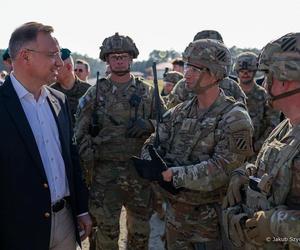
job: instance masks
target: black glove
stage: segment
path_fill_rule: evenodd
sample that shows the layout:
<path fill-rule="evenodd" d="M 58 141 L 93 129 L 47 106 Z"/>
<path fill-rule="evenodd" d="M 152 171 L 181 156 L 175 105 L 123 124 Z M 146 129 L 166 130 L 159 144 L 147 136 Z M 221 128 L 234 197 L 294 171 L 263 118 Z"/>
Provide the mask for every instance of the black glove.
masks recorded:
<path fill-rule="evenodd" d="M 141 177 L 150 181 L 162 181 L 163 179 L 161 172 L 162 172 L 161 169 L 157 168 L 155 164 L 154 166 L 152 159 L 151 161 L 147 160 L 144 160 L 135 156 L 134 155 L 131 159 L 133 160 L 135 168 L 139 175 Z"/>
<path fill-rule="evenodd" d="M 163 180 L 162 172 L 168 169 L 167 165 L 159 155 L 152 145 L 151 144 L 148 148 L 150 156 L 151 156 L 151 161 L 149 160 L 144 160 L 140 158 L 136 157 L 131 157 L 134 162 L 135 167 L 138 173 L 142 178 L 147 179 L 151 181 L 158 181 L 159 185 L 167 191 L 174 195 L 178 194 L 179 191 L 175 188 L 172 182 L 167 182 Z"/>
<path fill-rule="evenodd" d="M 138 119 L 131 123 L 130 124 L 127 131 L 127 136 L 131 138 L 139 138 L 145 135 L 150 135 L 153 131 L 154 133 L 154 128 L 152 124 L 149 120 L 141 119 L 143 118 L 138 118 Z"/>

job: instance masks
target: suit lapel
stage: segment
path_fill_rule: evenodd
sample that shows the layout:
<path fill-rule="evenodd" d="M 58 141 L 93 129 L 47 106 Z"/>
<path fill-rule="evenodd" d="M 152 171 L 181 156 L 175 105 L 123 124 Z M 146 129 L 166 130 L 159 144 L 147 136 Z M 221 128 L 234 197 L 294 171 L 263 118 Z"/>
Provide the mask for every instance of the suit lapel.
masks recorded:
<path fill-rule="evenodd" d="M 11 117 L 27 149 L 39 171 L 43 179 L 47 179 L 43 165 L 37 145 L 32 131 L 20 101 L 12 85 L 10 78 L 8 78 L 5 82 L 3 86 L 3 92 L 5 97 L 4 99 L 4 103 L 6 107 L 7 111 Z"/>

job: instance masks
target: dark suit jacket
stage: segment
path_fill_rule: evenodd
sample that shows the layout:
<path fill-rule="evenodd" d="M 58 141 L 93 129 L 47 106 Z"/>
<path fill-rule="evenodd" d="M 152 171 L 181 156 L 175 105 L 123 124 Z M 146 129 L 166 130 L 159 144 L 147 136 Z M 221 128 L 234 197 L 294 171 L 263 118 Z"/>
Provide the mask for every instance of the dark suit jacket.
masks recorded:
<path fill-rule="evenodd" d="M 7 250 L 45 250 L 49 249 L 51 223 L 51 217 L 44 216 L 48 213 L 51 215 L 51 204 L 50 191 L 47 184 L 47 180 L 42 161 L 31 129 L 18 97 L 12 85 L 9 77 L 0 88 L 0 202 L 0 249 Z M 70 192 L 72 210 L 75 224 L 77 229 L 76 219 L 76 215 L 88 211 L 87 202 L 87 190 L 82 180 L 77 150 L 75 145 L 72 142 L 72 131 L 68 105 L 66 97 L 62 93 L 48 87 L 51 94 L 48 99 L 50 106 L 57 124 L 62 150 L 62 154 L 64 161 Z M 79 241 L 78 229 L 76 235 Z"/>

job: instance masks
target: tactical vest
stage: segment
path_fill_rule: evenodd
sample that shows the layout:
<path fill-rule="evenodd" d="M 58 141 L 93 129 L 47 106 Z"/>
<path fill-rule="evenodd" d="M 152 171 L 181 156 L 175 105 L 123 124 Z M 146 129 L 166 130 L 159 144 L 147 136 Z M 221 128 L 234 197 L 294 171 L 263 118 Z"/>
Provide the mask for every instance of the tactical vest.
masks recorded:
<path fill-rule="evenodd" d="M 257 211 L 262 210 L 268 210 L 281 205 L 285 205 L 292 183 L 292 171 L 291 169 L 292 163 L 295 157 L 300 151 L 300 129 L 296 128 L 283 135 L 283 138 L 277 139 L 280 134 L 286 132 L 289 128 L 289 124 L 288 120 L 284 120 L 270 135 L 264 144 L 258 156 L 256 163 L 258 166 L 258 170 L 257 177 L 261 179 L 258 183 L 258 189 L 254 190 L 249 184 L 247 191 L 247 209 L 249 209 L 248 213 L 252 214 Z"/>
<path fill-rule="evenodd" d="M 172 123 L 170 143 L 166 147 L 167 152 L 164 157 L 164 160 L 171 166 L 186 166 L 195 164 L 209 159 L 213 153 L 214 148 L 221 135 L 221 130 L 217 128 L 223 116 L 236 106 L 243 104 L 237 103 L 224 95 L 224 102 L 205 114 L 199 119 L 187 118 L 187 113 L 196 97 L 189 101 L 181 109 L 176 116 Z M 172 195 L 162 189 L 162 190 L 168 198 L 192 205 L 199 205 L 220 202 L 225 195 L 227 187 L 225 186 L 216 190 L 208 192 L 204 192 L 187 189 L 183 189 L 175 196 Z"/>
<path fill-rule="evenodd" d="M 115 161 L 128 161 L 132 155 L 139 155 L 139 154 L 144 142 L 149 135 L 141 138 L 128 138 L 126 135 L 130 120 L 139 117 L 144 119 L 148 119 L 152 117 L 151 98 L 149 88 L 138 78 L 133 77 L 131 82 L 126 88 L 121 91 L 108 79 L 101 79 L 99 83 L 98 94 L 97 116 L 100 127 L 100 131 L 96 139 L 97 140 L 101 142 L 96 154 L 100 161 L 102 160 Z M 129 101 L 133 94 L 141 97 L 141 100 L 137 110 L 130 105 Z"/>

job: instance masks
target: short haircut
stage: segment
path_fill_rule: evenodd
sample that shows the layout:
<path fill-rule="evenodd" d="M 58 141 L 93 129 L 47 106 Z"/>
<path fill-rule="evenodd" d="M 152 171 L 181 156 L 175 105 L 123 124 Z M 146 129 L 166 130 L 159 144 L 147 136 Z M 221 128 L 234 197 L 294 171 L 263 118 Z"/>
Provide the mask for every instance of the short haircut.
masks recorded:
<path fill-rule="evenodd" d="M 88 62 L 84 60 L 80 59 L 77 59 L 76 62 L 76 64 L 83 64 L 88 72 L 90 71 L 90 66 Z"/>
<path fill-rule="evenodd" d="M 178 65 L 183 67 L 184 66 L 184 62 L 182 58 L 177 58 L 173 60 L 172 63 L 174 65 Z"/>
<path fill-rule="evenodd" d="M 47 33 L 52 33 L 54 30 L 52 26 L 44 25 L 42 23 L 34 22 L 28 22 L 15 29 L 10 38 L 9 43 L 9 54 L 13 60 L 15 59 L 18 53 L 22 48 L 25 44 L 36 41 L 37 37 L 40 32 Z"/>

